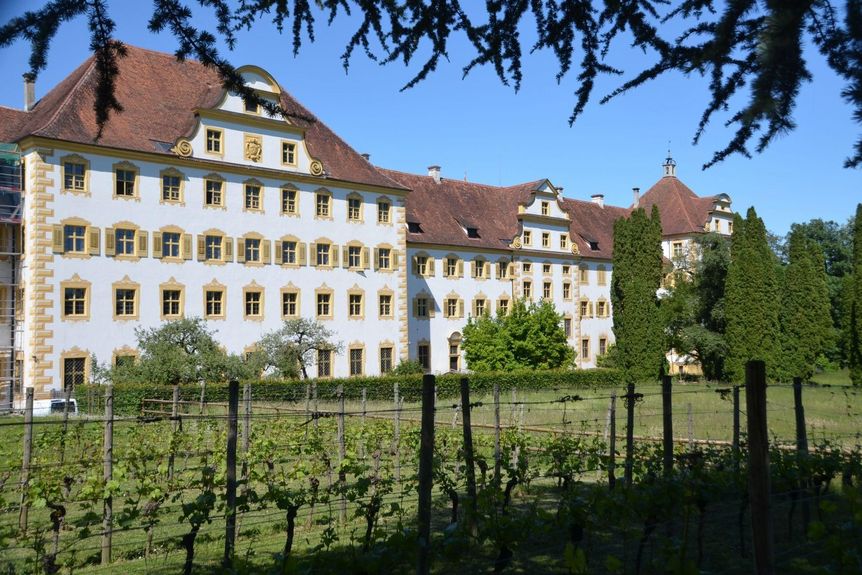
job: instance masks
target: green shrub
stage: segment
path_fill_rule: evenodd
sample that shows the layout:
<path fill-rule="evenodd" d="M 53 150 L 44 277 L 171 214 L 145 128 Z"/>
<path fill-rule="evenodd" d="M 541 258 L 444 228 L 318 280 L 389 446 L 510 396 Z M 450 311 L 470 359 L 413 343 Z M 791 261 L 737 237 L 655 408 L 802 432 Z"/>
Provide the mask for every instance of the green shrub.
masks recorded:
<path fill-rule="evenodd" d="M 489 393 L 496 382 L 504 392 L 516 387 L 519 391 L 534 391 L 577 388 L 588 389 L 621 385 L 622 380 L 619 371 L 612 369 L 525 371 L 476 373 L 467 375 L 454 373 L 439 375 L 436 379 L 438 398 L 457 398 L 460 393 L 460 381 L 463 376 L 469 378 L 471 392 L 477 396 Z M 317 380 L 318 397 L 323 400 L 335 399 L 337 386 L 342 385 L 347 399 L 360 399 L 363 387 L 369 400 L 392 399 L 394 383 L 398 382 L 400 395 L 408 402 L 418 401 L 421 394 L 422 374 L 380 376 Z M 114 410 L 117 415 L 140 415 L 144 399 L 172 400 L 172 386 L 141 383 L 116 384 L 114 394 Z M 314 380 L 261 380 L 252 382 L 252 396 L 255 401 L 304 402 L 307 388 Z M 103 394 L 97 385 L 80 385 L 74 390 L 81 412 L 101 412 Z M 228 402 L 228 385 L 224 383 L 208 383 L 205 389 L 206 402 Z M 180 400 L 196 403 L 200 400 L 201 387 L 196 384 L 180 385 Z M 168 410 L 167 406 L 160 408 L 152 406 L 148 408 Z"/>

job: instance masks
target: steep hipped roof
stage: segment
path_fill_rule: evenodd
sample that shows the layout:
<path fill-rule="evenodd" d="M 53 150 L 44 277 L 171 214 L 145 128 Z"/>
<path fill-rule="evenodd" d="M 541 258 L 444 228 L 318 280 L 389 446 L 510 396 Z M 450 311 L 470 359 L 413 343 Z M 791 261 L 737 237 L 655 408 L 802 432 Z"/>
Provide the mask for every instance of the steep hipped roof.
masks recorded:
<path fill-rule="evenodd" d="M 594 202 L 565 198 L 562 205 L 571 218 L 570 239 L 578 245 L 581 256 L 600 259 L 611 259 L 613 251 L 613 230 L 614 222 L 621 217 L 626 217 L 631 213 L 631 209 L 606 205 L 602 206 Z"/>
<path fill-rule="evenodd" d="M 714 205 L 715 197 L 699 197 L 675 176 L 668 175 L 663 177 L 644 194 L 638 204 L 649 212 L 654 205 L 658 205 L 662 226 L 663 235 L 671 235 L 699 233 L 704 231 L 704 226 Z"/>
<path fill-rule="evenodd" d="M 197 123 L 195 109 L 214 107 L 222 98 L 224 89 L 216 72 L 193 60 L 178 61 L 174 55 L 128 46 L 127 55 L 119 60 L 119 74 L 116 85 L 116 95 L 125 110 L 112 114 L 98 141 L 95 113 L 93 107 L 97 82 L 94 58 L 90 58 L 40 100 L 29 113 L 0 107 L 0 141 L 14 141 L 32 135 L 73 142 L 170 155 L 168 149 L 178 138 L 188 136 Z M 311 156 L 322 162 L 328 177 L 346 181 L 393 188 L 401 187 L 382 174 L 290 95 L 282 89 L 280 105 L 289 115 L 291 123 L 306 130 L 306 145 Z"/>
<path fill-rule="evenodd" d="M 422 232 L 408 232 L 406 240 L 413 242 L 496 249 L 505 249 L 520 232 L 517 219 L 518 204 L 526 201 L 530 195 L 545 179 L 507 187 L 498 187 L 452 179 L 441 178 L 439 183 L 432 177 L 379 168 L 385 175 L 411 190 L 406 207 L 407 221 L 419 225 Z M 465 227 L 476 227 L 479 237 L 471 238 L 466 235 Z"/>

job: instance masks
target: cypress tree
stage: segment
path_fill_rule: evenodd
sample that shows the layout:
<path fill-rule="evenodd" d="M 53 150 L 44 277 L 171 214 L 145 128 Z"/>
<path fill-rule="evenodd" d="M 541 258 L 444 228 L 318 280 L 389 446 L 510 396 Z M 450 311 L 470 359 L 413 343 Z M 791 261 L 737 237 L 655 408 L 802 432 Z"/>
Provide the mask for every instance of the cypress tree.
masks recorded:
<path fill-rule="evenodd" d="M 853 235 L 853 274 L 848 286 L 849 292 L 846 296 L 849 303 L 849 319 L 846 340 L 851 381 L 857 386 L 862 385 L 862 342 L 860 338 L 862 334 L 862 297 L 862 203 L 857 206 Z"/>
<path fill-rule="evenodd" d="M 781 379 L 789 380 L 795 376 L 808 380 L 813 374 L 816 360 L 825 351 L 832 341 L 832 325 L 829 295 L 822 250 L 797 230 L 790 234 L 788 250 L 789 254 L 789 263 L 784 273 L 782 303 L 780 312 L 782 354 L 777 374 Z"/>
<path fill-rule="evenodd" d="M 746 361 L 753 359 L 765 360 L 769 376 L 774 377 L 780 350 L 779 341 L 780 333 L 779 315 L 780 305 L 780 291 L 776 276 L 776 266 L 775 257 L 768 245 L 765 226 L 752 207 L 744 220 L 737 214 L 734 220 L 734 230 L 731 241 L 731 262 L 728 270 L 725 294 L 726 336 L 728 351 L 726 373 L 733 381 L 741 381 L 744 377 Z"/>
<path fill-rule="evenodd" d="M 657 378 L 664 362 L 663 328 L 658 307 L 657 291 L 660 285 L 662 270 L 661 227 L 658 210 L 654 205 L 652 214 L 648 217 L 642 208 L 634 211 L 629 218 L 618 219 L 614 226 L 614 246 L 611 294 L 613 309 L 613 326 L 620 366 L 628 379 L 634 381 Z"/>

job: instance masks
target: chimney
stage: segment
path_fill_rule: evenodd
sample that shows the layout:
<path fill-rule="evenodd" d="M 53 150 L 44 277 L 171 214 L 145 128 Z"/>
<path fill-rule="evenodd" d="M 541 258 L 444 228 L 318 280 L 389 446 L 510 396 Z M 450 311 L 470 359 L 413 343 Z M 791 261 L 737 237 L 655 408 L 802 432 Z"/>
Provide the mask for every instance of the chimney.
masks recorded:
<path fill-rule="evenodd" d="M 441 180 L 440 171 L 441 173 L 441 167 L 437 165 L 433 165 L 428 167 L 428 175 L 433 178 L 436 183 L 439 184 Z"/>
<path fill-rule="evenodd" d="M 633 194 L 633 207 L 637 208 L 639 205 L 639 200 L 640 188 L 638 187 L 634 187 L 632 188 Z"/>
<path fill-rule="evenodd" d="M 24 111 L 30 111 L 35 106 L 35 78 L 33 74 L 28 72 L 23 75 L 24 81 Z"/>
<path fill-rule="evenodd" d="M 361 155 L 366 161 L 370 161 L 370 159 L 371 155 L 368 153 L 362 153 Z"/>
<path fill-rule="evenodd" d="M 591 195 L 591 201 L 596 204 L 603 208 L 604 206 L 604 195 L 602 194 L 595 194 Z"/>

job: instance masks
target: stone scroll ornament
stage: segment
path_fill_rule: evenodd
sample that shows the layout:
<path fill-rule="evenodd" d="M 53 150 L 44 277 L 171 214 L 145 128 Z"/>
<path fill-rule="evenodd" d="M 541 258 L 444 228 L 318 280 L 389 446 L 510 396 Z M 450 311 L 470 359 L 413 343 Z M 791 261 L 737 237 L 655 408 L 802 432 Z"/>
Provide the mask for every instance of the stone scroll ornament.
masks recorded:
<path fill-rule="evenodd" d="M 175 146 L 171 148 L 171 151 L 181 157 L 189 157 L 193 154 L 193 149 L 191 144 L 188 140 L 184 139 L 180 139 Z"/>
<path fill-rule="evenodd" d="M 316 176 L 322 176 L 324 173 L 324 169 L 322 163 L 318 160 L 313 160 L 310 164 L 310 171 L 311 175 Z"/>

